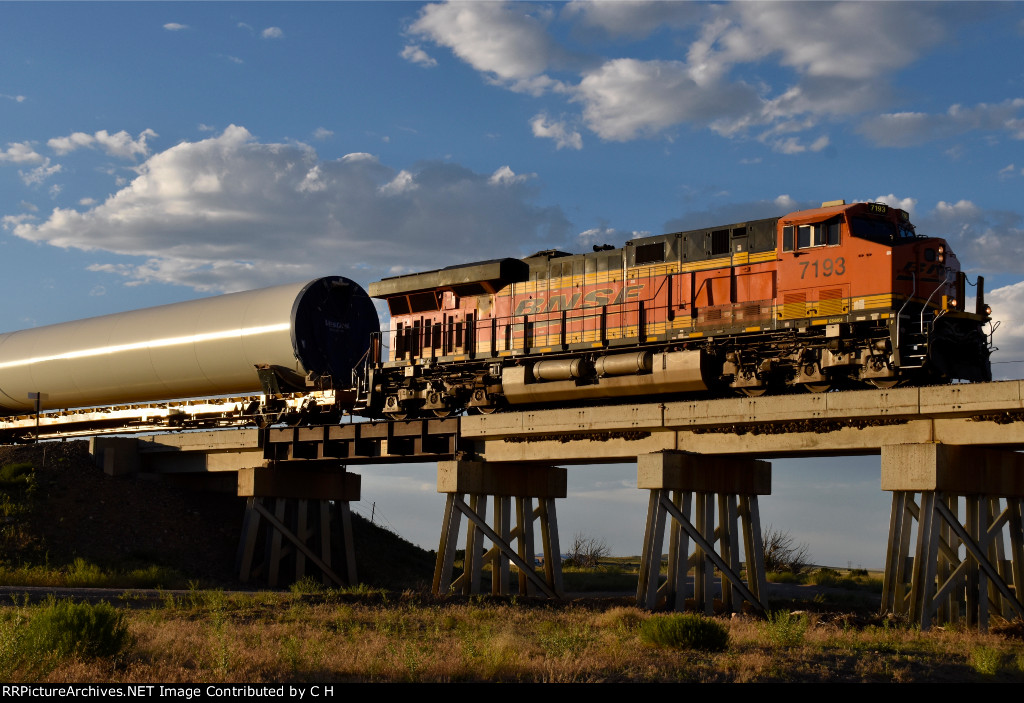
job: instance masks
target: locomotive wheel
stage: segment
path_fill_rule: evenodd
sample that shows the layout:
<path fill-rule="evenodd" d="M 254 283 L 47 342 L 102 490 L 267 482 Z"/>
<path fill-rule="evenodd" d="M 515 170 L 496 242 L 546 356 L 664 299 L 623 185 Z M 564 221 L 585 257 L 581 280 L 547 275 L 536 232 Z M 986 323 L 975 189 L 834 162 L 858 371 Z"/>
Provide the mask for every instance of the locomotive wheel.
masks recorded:
<path fill-rule="evenodd" d="M 896 378 L 874 378 L 872 379 L 868 379 L 868 383 L 878 389 L 882 390 L 886 390 L 894 388 L 900 383 L 900 379 Z"/>
<path fill-rule="evenodd" d="M 398 421 L 405 420 L 408 416 L 408 412 L 387 412 L 383 414 L 389 419 Z"/>
<path fill-rule="evenodd" d="M 433 412 L 434 415 L 439 418 L 445 418 L 450 416 L 453 414 L 453 410 L 449 408 L 443 409 L 434 409 Z"/>
<path fill-rule="evenodd" d="M 495 406 L 475 406 L 468 409 L 471 414 L 487 415 L 492 414 L 497 411 L 498 408 Z"/>
<path fill-rule="evenodd" d="M 765 387 L 748 387 L 739 389 L 740 393 L 745 396 L 753 398 L 764 396 L 768 389 Z"/>
<path fill-rule="evenodd" d="M 801 385 L 807 392 L 814 393 L 824 393 L 829 391 L 833 386 L 829 383 L 805 383 Z"/>

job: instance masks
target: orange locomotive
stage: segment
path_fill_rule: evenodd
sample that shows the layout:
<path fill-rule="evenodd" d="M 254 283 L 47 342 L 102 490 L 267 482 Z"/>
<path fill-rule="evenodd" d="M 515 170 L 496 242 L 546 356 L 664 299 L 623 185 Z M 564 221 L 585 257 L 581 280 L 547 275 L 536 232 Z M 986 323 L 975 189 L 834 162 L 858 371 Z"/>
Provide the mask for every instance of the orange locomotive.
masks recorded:
<path fill-rule="evenodd" d="M 796 386 L 815 392 L 836 388 L 990 379 L 990 337 L 982 329 L 992 313 L 984 301 L 983 278 L 978 277 L 974 312 L 963 309 L 968 281 L 945 240 L 917 235 L 905 211 L 878 203 L 847 204 L 839 201 L 780 217 L 635 239 L 618 249 L 605 245 L 583 255 L 547 250 L 522 260 L 506 258 L 385 279 L 369 286 L 370 296 L 386 299 L 391 313 L 390 358 L 383 358 L 383 338 L 376 337 L 359 380 L 360 405 L 367 414 L 397 418 L 434 413 L 440 417 L 467 409 L 490 413 L 502 407 L 733 390 L 751 396 Z"/>

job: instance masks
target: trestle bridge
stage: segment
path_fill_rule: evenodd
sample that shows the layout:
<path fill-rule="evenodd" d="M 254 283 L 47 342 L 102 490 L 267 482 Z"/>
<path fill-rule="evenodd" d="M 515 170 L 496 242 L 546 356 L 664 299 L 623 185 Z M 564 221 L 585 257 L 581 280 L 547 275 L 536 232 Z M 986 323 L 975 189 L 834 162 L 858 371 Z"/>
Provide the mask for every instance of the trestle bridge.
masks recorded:
<path fill-rule="evenodd" d="M 559 560 L 546 558 L 542 574 L 535 567 L 535 554 L 559 555 L 556 500 L 565 498 L 567 465 L 637 462 L 638 489 L 650 492 L 637 599 L 644 607 L 682 607 L 689 595 L 706 614 L 718 609 L 765 608 L 766 596 L 758 498 L 771 492 L 771 458 L 880 455 L 880 488 L 892 494 L 882 609 L 909 616 L 923 628 L 957 619 L 984 629 L 994 614 L 1008 619 L 1024 617 L 1017 586 L 1024 581 L 1024 454 L 1024 380 L 976 384 L 532 410 L 449 418 L 161 434 L 147 437 L 94 437 L 93 450 L 108 472 L 176 473 L 195 481 L 232 482 L 249 503 L 238 560 L 239 576 L 277 581 L 310 573 L 341 584 L 356 579 L 348 503 L 360 497 L 360 476 L 352 468 L 379 463 L 437 462 L 437 490 L 447 495 L 433 582 L 434 592 L 480 592 L 484 565 L 491 566 L 490 592 L 562 596 Z M 456 548 L 464 533 L 467 566 L 460 577 L 452 577 Z M 663 553 L 668 553 L 668 578 L 661 577 Z"/>

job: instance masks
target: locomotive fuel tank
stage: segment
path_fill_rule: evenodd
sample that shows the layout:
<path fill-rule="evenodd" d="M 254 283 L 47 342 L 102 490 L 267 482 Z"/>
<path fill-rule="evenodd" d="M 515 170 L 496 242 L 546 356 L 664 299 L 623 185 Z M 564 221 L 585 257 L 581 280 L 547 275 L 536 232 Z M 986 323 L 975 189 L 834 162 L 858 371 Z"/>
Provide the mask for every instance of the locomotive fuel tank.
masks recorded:
<path fill-rule="evenodd" d="M 35 403 L 28 394 L 42 392 L 41 409 L 53 409 L 201 397 L 259 391 L 261 386 L 256 367 L 270 367 L 298 379 L 339 379 L 347 383 L 352 369 L 369 347 L 371 334 L 379 328 L 377 313 L 365 291 L 356 283 L 343 277 L 327 277 L 304 282 L 219 296 L 59 324 L 0 335 L 0 412 L 7 414 L 32 412 Z"/>

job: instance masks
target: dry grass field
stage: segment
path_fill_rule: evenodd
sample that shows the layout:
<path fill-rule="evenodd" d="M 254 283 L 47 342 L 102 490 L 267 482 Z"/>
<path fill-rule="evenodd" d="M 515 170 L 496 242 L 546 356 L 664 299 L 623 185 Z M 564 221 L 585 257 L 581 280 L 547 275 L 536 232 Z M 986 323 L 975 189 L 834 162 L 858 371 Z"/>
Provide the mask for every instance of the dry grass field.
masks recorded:
<path fill-rule="evenodd" d="M 711 627 L 728 635 L 724 648 L 701 640 L 651 643 L 646 625 L 672 617 L 647 613 L 613 599 L 555 603 L 528 600 L 454 597 L 437 599 L 411 593 L 394 594 L 366 589 L 304 593 L 296 592 L 227 593 L 220 591 L 165 592 L 156 602 L 135 602 L 130 593 L 106 613 L 112 635 L 103 633 L 103 618 L 93 618 L 93 630 L 69 621 L 52 622 L 53 603 L 9 605 L 0 609 L 0 678 L 5 681 L 120 682 L 377 682 L 512 681 L 535 682 L 834 682 L 1017 681 L 1024 679 L 1024 646 L 1021 627 L 1007 627 L 989 634 L 940 627 L 926 632 L 880 619 L 821 613 L 776 611 L 769 620 L 747 616 L 715 619 Z M 32 627 L 33 621 L 75 632 L 80 641 L 62 650 L 49 643 L 45 627 Z M 115 640 L 116 651 L 84 646 L 90 637 L 103 643 Z M 124 638 L 117 639 L 116 627 L 124 628 Z"/>

